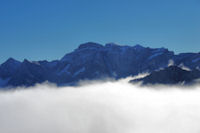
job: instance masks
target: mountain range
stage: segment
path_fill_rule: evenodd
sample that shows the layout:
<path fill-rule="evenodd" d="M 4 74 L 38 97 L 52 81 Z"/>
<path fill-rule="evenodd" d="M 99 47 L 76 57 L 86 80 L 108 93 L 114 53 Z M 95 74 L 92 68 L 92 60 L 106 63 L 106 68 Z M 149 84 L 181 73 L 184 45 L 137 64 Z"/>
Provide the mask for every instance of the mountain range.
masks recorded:
<path fill-rule="evenodd" d="M 176 54 L 172 51 L 170 51 L 166 48 L 154 48 L 144 47 L 140 45 L 130 46 L 121 46 L 113 43 L 109 43 L 104 45 L 92 42 L 89 42 L 82 44 L 76 49 L 70 53 L 68 53 L 58 60 L 50 61 L 42 60 L 44 61 L 30 61 L 26 59 L 21 62 L 14 59 L 10 58 L 6 61 L 0 65 L 0 88 L 9 87 L 30 86 L 47 81 L 59 85 L 72 85 L 76 84 L 79 80 L 92 80 L 97 79 L 108 78 L 106 77 L 117 79 L 124 78 L 130 76 L 134 76 L 146 72 L 151 73 L 162 68 L 166 68 L 171 64 L 178 66 L 183 69 L 198 70 L 200 69 L 200 53 L 184 53 Z"/>

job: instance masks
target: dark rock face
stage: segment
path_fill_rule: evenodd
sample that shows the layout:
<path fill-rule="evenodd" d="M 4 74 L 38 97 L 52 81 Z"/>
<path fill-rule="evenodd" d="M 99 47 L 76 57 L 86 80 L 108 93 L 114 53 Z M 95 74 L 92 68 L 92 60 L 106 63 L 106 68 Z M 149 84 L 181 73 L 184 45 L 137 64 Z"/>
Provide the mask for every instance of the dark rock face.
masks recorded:
<path fill-rule="evenodd" d="M 19 67 L 21 63 L 20 62 L 13 59 L 14 58 L 9 58 L 5 63 L 1 64 L 0 69 L 0 77 L 3 79 L 13 76 L 13 75 L 15 72 Z"/>
<path fill-rule="evenodd" d="M 143 86 L 144 85 L 151 84 L 168 84 L 166 85 L 175 84 L 179 84 L 177 83 L 186 84 L 190 84 L 194 83 L 195 80 L 200 78 L 200 72 L 199 70 L 195 70 L 187 71 L 189 70 L 184 70 L 177 66 L 171 66 L 161 70 L 152 72 L 151 74 L 143 78 L 138 79 L 130 81 L 130 82 L 134 83 L 135 82 L 142 81 Z"/>
<path fill-rule="evenodd" d="M 80 80 L 89 79 L 98 79 L 102 78 L 109 77 L 117 79 L 135 75 L 144 72 L 151 72 L 158 69 L 163 68 L 168 66 L 169 59 L 174 61 L 174 65 L 185 65 L 191 69 L 195 69 L 200 67 L 200 53 L 185 53 L 177 55 L 165 48 L 152 48 L 144 47 L 140 45 L 130 46 L 122 46 L 112 43 L 107 44 L 104 46 L 98 43 L 88 42 L 89 43 L 82 44 L 76 49 L 72 52 L 67 54 L 60 60 L 50 61 L 52 62 L 45 61 L 41 61 L 31 62 L 25 59 L 22 63 L 11 58 L 4 63 L 0 67 L 0 87 L 11 86 L 29 86 L 46 81 L 52 82 L 58 85 L 64 85 L 74 83 Z"/>

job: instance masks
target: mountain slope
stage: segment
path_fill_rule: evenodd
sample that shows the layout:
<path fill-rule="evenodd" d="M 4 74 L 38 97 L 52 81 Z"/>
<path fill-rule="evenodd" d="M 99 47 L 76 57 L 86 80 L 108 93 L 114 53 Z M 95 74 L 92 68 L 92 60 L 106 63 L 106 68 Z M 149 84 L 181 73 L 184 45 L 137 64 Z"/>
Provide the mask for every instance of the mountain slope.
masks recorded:
<path fill-rule="evenodd" d="M 181 67 L 175 66 L 169 66 L 162 70 L 152 72 L 151 74 L 143 78 L 138 79 L 130 81 L 130 82 L 135 83 L 133 82 L 138 82 L 142 81 L 143 86 L 144 85 L 149 84 L 168 84 L 166 85 L 173 84 L 190 84 L 196 82 L 194 81 L 200 78 L 200 71 L 198 70 L 186 70 L 179 68 Z"/>

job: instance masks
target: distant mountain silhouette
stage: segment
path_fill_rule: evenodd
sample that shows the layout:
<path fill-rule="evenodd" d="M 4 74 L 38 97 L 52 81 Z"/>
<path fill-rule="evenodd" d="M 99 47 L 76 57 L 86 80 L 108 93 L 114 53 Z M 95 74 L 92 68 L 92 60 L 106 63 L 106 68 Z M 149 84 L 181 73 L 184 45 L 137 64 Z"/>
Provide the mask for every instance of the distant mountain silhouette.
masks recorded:
<path fill-rule="evenodd" d="M 79 45 L 79 47 L 72 52 L 67 54 L 59 60 L 51 61 L 52 62 L 44 61 L 29 61 L 25 59 L 22 63 L 12 58 L 8 59 L 5 63 L 1 64 L 0 69 L 0 87 L 17 86 L 31 86 L 37 83 L 41 83 L 46 81 L 60 85 L 67 85 L 76 84 L 80 80 L 89 79 L 99 79 L 107 77 L 113 78 L 117 79 L 122 78 L 129 76 L 133 76 L 143 72 L 152 72 L 158 69 L 167 67 L 170 60 L 174 65 L 181 66 L 186 66 L 192 70 L 200 68 L 200 53 L 184 53 L 176 55 L 171 51 L 165 48 L 154 48 L 144 47 L 140 45 L 130 46 L 122 46 L 112 43 L 107 44 L 103 46 L 103 45 L 97 43 L 90 42 Z"/>
<path fill-rule="evenodd" d="M 151 84 L 168 84 L 166 85 L 175 84 L 181 84 L 185 85 L 187 84 L 191 84 L 195 82 L 195 80 L 200 78 L 200 71 L 195 69 L 196 70 L 186 70 L 179 68 L 181 67 L 175 66 L 171 66 L 167 67 L 162 70 L 152 72 L 151 74 L 143 78 L 137 79 L 131 81 L 129 81 L 133 83 L 135 82 L 142 81 L 143 86 L 144 85 Z"/>

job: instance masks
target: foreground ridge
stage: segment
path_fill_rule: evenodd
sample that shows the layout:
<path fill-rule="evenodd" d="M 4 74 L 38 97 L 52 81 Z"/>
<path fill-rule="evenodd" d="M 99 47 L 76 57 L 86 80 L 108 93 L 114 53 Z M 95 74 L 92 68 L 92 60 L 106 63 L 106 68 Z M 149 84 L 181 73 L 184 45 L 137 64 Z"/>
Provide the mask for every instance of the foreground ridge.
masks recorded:
<path fill-rule="evenodd" d="M 186 85 L 192 84 L 198 81 L 195 81 L 200 78 L 200 71 L 196 69 L 192 70 L 185 70 L 177 66 L 170 66 L 161 70 L 152 72 L 152 73 L 147 76 L 146 77 L 137 79 L 130 81 L 132 83 L 138 82 L 142 82 L 143 85 L 153 85 L 158 84 L 171 85 L 175 84 Z"/>

